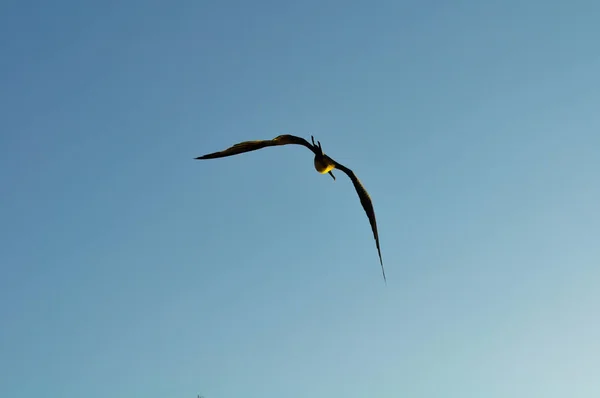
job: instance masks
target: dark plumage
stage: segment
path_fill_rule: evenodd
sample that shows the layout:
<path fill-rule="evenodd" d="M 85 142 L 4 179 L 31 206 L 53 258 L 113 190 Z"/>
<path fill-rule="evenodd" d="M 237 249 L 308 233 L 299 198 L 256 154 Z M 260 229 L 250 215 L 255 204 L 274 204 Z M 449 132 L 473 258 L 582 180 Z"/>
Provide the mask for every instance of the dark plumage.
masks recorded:
<path fill-rule="evenodd" d="M 312 144 L 303 138 L 288 134 L 278 136 L 271 140 L 261 140 L 247 141 L 236 144 L 227 149 L 195 158 L 196 159 L 212 159 L 231 156 L 268 147 L 292 144 L 302 145 L 311 150 L 315 154 L 314 163 L 315 169 L 322 174 L 328 173 L 335 180 L 332 170 L 338 169 L 345 173 L 351 180 L 356 190 L 363 208 L 369 219 L 378 252 L 384 280 L 386 283 L 386 277 L 381 254 L 376 219 L 375 214 L 370 196 L 352 170 L 337 162 L 330 157 L 324 154 L 318 140 L 316 145 L 314 139 L 311 135 Z"/>

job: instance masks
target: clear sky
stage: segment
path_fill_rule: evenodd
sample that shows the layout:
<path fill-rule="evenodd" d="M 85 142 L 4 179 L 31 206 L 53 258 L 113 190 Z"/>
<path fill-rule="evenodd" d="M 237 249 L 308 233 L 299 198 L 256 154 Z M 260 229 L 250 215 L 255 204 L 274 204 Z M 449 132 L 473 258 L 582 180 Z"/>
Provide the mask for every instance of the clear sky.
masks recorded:
<path fill-rule="evenodd" d="M 600 396 L 600 97 L 600 3 L 596 1 L 260 1 L 7 1 L 0 4 L 0 272 L 0 397 L 115 398 L 240 398 L 422 397 L 427 398 L 575 398 Z M 272 138 L 285 132 L 319 139 L 327 153 L 356 172 L 374 199 L 388 284 L 384 284 L 369 224 L 349 179 L 338 171 L 336 181 L 314 170 L 310 151 L 294 146 L 271 148 L 231 158 L 203 161 L 192 159 L 244 140 Z"/>

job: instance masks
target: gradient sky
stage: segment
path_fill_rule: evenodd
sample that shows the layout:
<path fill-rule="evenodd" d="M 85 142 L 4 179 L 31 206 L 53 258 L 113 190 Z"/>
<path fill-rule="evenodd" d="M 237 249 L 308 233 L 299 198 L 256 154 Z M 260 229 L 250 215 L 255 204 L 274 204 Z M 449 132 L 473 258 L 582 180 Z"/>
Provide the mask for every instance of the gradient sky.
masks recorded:
<path fill-rule="evenodd" d="M 0 191 L 0 397 L 115 398 L 240 398 L 422 397 L 427 398 L 575 398 L 600 396 L 600 87 L 600 3 L 596 1 L 272 1 L 7 1 L 0 6 Z M 337 171 L 337 182 L 315 172 L 310 151 L 298 146 L 272 148 L 232 158 L 196 162 L 193 158 L 250 139 L 267 139 L 285 133 L 318 138 L 329 155 L 354 169 L 374 199 L 388 284 L 384 285 L 369 224 L 349 179 Z"/>

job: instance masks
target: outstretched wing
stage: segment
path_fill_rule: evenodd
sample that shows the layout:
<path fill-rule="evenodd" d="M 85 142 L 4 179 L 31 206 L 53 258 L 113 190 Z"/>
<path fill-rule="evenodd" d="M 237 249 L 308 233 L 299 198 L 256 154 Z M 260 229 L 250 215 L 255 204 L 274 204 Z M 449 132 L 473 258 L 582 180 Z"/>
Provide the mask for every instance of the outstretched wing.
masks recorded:
<path fill-rule="evenodd" d="M 346 174 L 352 181 L 358 195 L 363 208 L 367 215 L 371 226 L 380 260 L 384 281 L 386 284 L 386 277 L 381 254 L 376 219 L 374 210 L 370 196 L 353 171 L 332 159 L 331 159 L 335 166 L 335 168 L 340 170 Z"/>
<path fill-rule="evenodd" d="M 212 153 L 195 158 L 196 159 L 212 159 L 236 155 L 242 153 L 261 149 L 266 147 L 284 145 L 293 144 L 302 145 L 308 148 L 315 153 L 316 151 L 310 143 L 303 138 L 292 135 L 281 135 L 271 140 L 261 140 L 247 141 L 236 144 L 229 148 L 219 152 Z"/>

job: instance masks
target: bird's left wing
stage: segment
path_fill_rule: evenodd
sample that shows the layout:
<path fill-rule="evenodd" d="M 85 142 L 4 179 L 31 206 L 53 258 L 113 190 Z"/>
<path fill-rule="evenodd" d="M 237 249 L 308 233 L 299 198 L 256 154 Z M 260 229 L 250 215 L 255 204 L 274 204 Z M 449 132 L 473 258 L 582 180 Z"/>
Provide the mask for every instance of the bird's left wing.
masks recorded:
<path fill-rule="evenodd" d="M 196 159 L 211 159 L 231 156 L 272 146 L 286 145 L 291 144 L 296 144 L 304 146 L 314 152 L 316 151 L 311 144 L 303 138 L 287 134 L 278 136 L 270 140 L 261 140 L 245 141 L 234 145 L 222 151 L 212 153 L 195 158 Z"/>
<path fill-rule="evenodd" d="M 376 219 L 374 210 L 370 196 L 360 181 L 351 169 L 348 168 L 332 159 L 335 166 L 335 168 L 340 170 L 346 174 L 352 181 L 358 195 L 363 208 L 367 215 L 371 226 L 379 256 L 384 280 L 386 283 L 386 277 L 381 254 Z"/>

